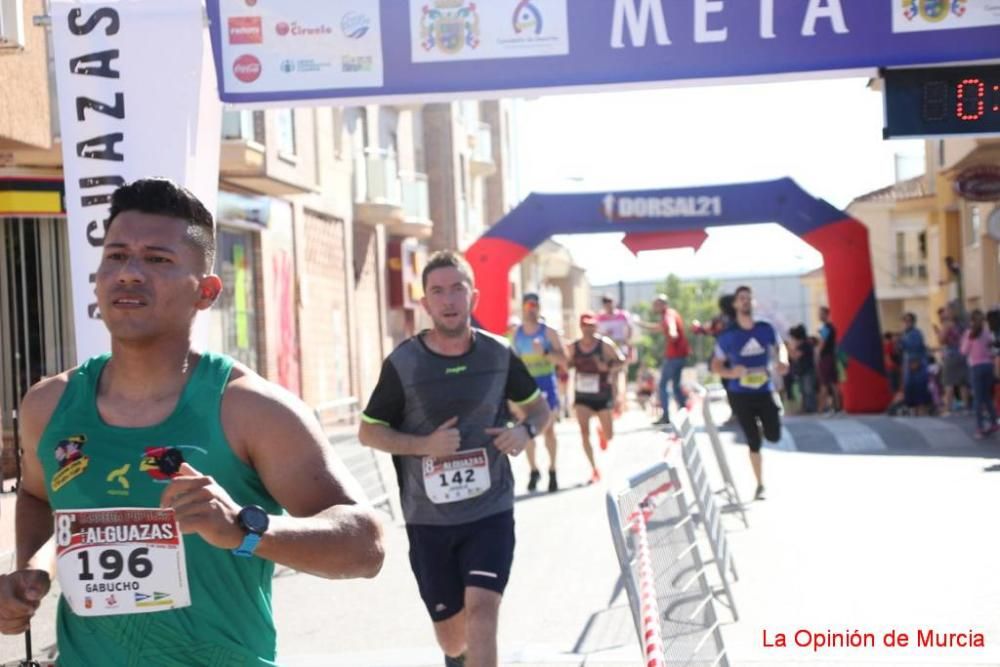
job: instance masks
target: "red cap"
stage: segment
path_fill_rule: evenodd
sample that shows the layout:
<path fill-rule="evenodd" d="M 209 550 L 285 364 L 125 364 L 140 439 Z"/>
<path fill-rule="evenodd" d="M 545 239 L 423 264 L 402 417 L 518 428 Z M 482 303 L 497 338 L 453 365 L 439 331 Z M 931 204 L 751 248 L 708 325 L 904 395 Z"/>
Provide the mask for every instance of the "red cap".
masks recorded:
<path fill-rule="evenodd" d="M 585 312 L 580 315 L 579 321 L 580 325 L 596 325 L 597 321 L 596 318 L 592 312 Z"/>

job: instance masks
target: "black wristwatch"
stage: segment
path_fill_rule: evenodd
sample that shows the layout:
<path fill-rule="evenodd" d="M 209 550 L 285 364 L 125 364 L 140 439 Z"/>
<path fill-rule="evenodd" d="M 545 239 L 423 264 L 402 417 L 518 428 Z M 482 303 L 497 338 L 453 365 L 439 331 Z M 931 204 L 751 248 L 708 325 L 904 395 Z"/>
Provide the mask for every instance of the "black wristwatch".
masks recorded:
<path fill-rule="evenodd" d="M 537 434 L 537 430 L 530 421 L 522 421 L 519 425 L 524 427 L 527 432 L 530 439 L 534 439 Z"/>
<path fill-rule="evenodd" d="M 262 536 L 269 526 L 269 516 L 260 506 L 250 505 L 243 508 L 237 516 L 238 523 L 245 533 L 243 541 L 237 548 L 232 550 L 233 555 L 244 557 L 250 557 L 256 548 Z"/>

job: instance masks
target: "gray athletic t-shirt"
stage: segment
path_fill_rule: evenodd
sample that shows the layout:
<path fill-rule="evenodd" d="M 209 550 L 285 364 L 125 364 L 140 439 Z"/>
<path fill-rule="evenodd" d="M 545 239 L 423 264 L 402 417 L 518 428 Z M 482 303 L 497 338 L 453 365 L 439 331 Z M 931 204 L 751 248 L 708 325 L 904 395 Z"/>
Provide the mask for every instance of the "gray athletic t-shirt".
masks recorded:
<path fill-rule="evenodd" d="M 399 481 L 404 519 L 408 524 L 453 525 L 467 523 L 511 509 L 513 505 L 513 479 L 508 458 L 497 450 L 485 429 L 508 424 L 510 417 L 507 402 L 526 403 L 538 395 L 538 388 L 522 361 L 512 353 L 507 340 L 475 328 L 470 351 L 460 356 L 444 356 L 431 351 L 423 341 L 424 332 L 402 343 L 384 362 L 378 383 L 362 416 L 366 422 L 384 424 L 400 432 L 427 436 L 452 417 L 458 417 L 457 427 L 461 436 L 460 456 L 437 461 L 431 457 L 398 455 L 393 457 Z"/>

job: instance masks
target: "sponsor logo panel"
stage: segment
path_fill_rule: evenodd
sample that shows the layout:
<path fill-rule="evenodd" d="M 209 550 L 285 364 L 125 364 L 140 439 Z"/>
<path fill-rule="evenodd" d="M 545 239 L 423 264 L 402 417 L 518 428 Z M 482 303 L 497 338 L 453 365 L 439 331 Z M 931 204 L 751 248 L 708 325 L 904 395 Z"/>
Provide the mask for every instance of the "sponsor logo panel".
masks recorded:
<path fill-rule="evenodd" d="M 229 44 L 259 44 L 263 42 L 263 36 L 262 19 L 258 16 L 239 16 L 229 18 L 227 23 L 228 29 Z"/>

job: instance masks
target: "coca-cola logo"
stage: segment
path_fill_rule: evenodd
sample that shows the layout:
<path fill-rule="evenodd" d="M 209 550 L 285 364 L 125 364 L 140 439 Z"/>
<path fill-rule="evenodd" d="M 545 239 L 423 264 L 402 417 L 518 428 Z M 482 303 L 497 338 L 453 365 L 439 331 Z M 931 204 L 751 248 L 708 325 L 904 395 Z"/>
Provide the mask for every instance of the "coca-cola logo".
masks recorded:
<path fill-rule="evenodd" d="M 258 58 L 250 54 L 244 54 L 235 60 L 233 66 L 233 73 L 236 78 L 245 83 L 249 83 L 254 81 L 260 76 L 262 69 L 261 63 Z"/>
<path fill-rule="evenodd" d="M 282 22 L 278 22 L 275 27 L 276 31 L 279 36 L 284 36 L 288 34 L 290 30 L 289 24 Z"/>
<path fill-rule="evenodd" d="M 1000 167 L 991 165 L 982 165 L 968 168 L 961 172 L 955 180 L 954 187 L 958 195 L 966 200 L 982 202 L 1000 201 Z"/>

